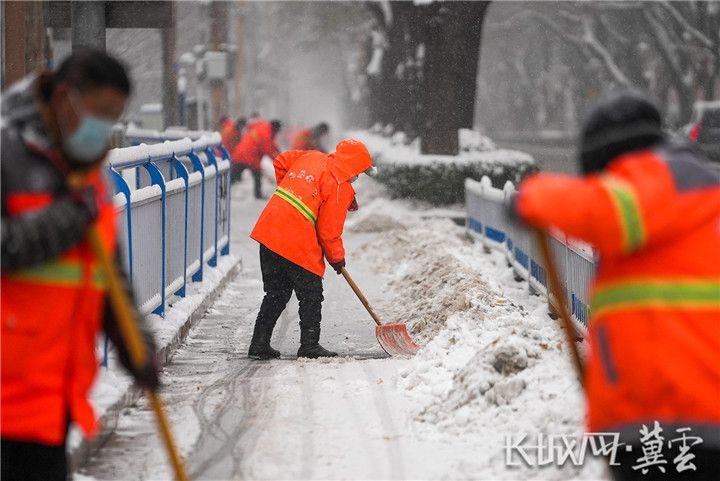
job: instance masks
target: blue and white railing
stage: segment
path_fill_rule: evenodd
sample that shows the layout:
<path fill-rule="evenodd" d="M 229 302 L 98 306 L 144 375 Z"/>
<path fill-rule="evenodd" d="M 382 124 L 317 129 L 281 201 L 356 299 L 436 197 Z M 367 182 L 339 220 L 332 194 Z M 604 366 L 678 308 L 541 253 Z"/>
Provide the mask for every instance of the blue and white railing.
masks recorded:
<path fill-rule="evenodd" d="M 517 276 L 527 282 L 530 290 L 548 297 L 548 303 L 554 307 L 558 304 L 552 296 L 548 296 L 546 271 L 542 264 L 539 250 L 533 232 L 528 228 L 508 218 L 504 208 L 505 200 L 516 191 L 511 182 L 507 182 L 503 189 L 493 188 L 489 177 L 483 177 L 481 183 L 467 178 L 465 183 L 468 232 L 482 243 L 486 248 L 498 250 L 504 253 Z M 585 336 L 589 315 L 589 286 L 595 272 L 596 265 L 593 251 L 587 245 L 572 241 L 559 234 L 552 234 L 550 238 L 550 246 L 554 256 L 563 290 L 578 334 Z"/>
<path fill-rule="evenodd" d="M 230 236 L 230 160 L 216 132 L 193 141 L 189 138 L 150 145 L 141 144 L 136 146 L 111 150 L 109 154 L 110 174 L 115 184 L 116 194 L 114 199 L 119 215 L 119 242 L 140 310 L 143 314 L 152 313 L 164 316 L 168 298 L 174 294 L 184 298 L 188 283 L 202 281 L 204 270 L 217 265 L 218 256 L 229 254 Z"/>

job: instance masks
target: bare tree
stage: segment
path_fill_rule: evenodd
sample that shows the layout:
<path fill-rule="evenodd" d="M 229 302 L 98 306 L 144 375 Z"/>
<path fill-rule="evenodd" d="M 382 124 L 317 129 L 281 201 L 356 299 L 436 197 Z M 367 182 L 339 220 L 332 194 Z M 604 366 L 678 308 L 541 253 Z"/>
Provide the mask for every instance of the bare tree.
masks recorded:
<path fill-rule="evenodd" d="M 661 106 L 668 107 L 670 98 L 677 98 L 679 120 L 685 120 L 689 117 L 694 101 L 701 98 L 717 98 L 720 94 L 720 3 L 702 1 L 660 2 L 624 1 L 620 2 L 565 2 L 550 6 L 546 3 L 518 4 L 509 9 L 504 19 L 488 26 L 491 32 L 510 29 L 520 30 L 539 25 L 549 32 L 581 61 L 576 63 L 572 74 L 580 80 L 577 84 L 585 92 L 580 92 L 581 97 L 588 98 L 588 92 L 599 93 L 594 85 L 599 75 L 603 82 L 600 91 L 619 87 L 641 89 L 656 99 Z"/>

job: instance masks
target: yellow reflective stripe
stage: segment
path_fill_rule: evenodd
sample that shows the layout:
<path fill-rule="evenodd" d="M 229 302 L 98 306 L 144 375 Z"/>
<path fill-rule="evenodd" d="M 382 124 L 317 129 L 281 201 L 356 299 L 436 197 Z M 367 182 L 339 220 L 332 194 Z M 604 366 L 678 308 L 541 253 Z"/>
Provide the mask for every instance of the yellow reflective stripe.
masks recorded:
<path fill-rule="evenodd" d="M 677 280 L 635 279 L 610 284 L 597 288 L 593 294 L 591 302 L 591 311 L 593 316 L 613 311 L 655 307 L 673 309 L 720 309 L 720 280 L 692 281 Z"/>
<path fill-rule="evenodd" d="M 317 221 L 317 218 L 313 211 L 298 198 L 291 193 L 280 187 L 279 186 L 274 194 L 286 201 L 295 208 L 314 225 Z"/>
<path fill-rule="evenodd" d="M 614 176 L 606 175 L 602 177 L 603 185 L 607 188 L 618 212 L 623 233 L 623 242 L 624 252 L 629 253 L 634 251 L 644 245 L 646 235 L 638 200 L 633 187 L 629 183 Z"/>
<path fill-rule="evenodd" d="M 82 266 L 79 261 L 55 261 L 37 267 L 20 270 L 10 275 L 11 279 L 29 282 L 58 284 L 75 286 L 81 284 L 83 280 L 83 271 Z"/>
<path fill-rule="evenodd" d="M 42 284 L 51 284 L 63 286 L 74 287 L 80 286 L 85 282 L 83 266 L 80 261 L 54 261 L 38 267 L 25 269 L 16 272 L 9 275 L 8 278 L 14 280 Z M 105 277 L 99 266 L 93 267 L 92 282 L 93 287 L 103 291 L 106 287 Z"/>

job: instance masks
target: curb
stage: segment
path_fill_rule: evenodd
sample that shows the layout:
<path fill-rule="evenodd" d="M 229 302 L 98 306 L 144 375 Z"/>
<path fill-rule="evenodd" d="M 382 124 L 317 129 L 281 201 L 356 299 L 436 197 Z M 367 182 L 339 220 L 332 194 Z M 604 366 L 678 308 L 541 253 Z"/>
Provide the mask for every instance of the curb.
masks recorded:
<path fill-rule="evenodd" d="M 93 454 L 99 450 L 116 430 L 121 411 L 137 402 L 142 395 L 142 390 L 131 384 L 124 395 L 108 408 L 100 418 L 101 431 L 92 439 L 83 438 L 77 448 L 68 451 L 67 455 L 68 465 L 68 472 L 74 472 L 85 464 Z M 158 351 L 158 358 L 161 366 L 167 365 L 176 351 L 182 344 L 191 330 L 202 318 L 209 308 L 231 280 L 235 278 L 242 269 L 242 261 L 239 257 L 237 262 L 227 271 L 223 277 L 197 308 L 193 310 L 184 323 L 170 341 Z"/>

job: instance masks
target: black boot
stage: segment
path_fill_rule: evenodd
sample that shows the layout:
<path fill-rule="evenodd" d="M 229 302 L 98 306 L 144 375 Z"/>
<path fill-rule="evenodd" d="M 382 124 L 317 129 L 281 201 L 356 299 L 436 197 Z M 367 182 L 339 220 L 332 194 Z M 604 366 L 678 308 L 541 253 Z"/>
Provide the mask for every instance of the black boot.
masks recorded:
<path fill-rule="evenodd" d="M 248 353 L 248 357 L 255 360 L 263 360 L 276 359 L 280 357 L 281 353 L 270 346 L 270 340 L 274 326 L 269 326 L 261 322 L 256 322 L 253 335 Z"/>
<path fill-rule="evenodd" d="M 337 353 L 325 349 L 319 344 L 320 328 L 301 328 L 301 345 L 297 353 L 298 357 L 312 358 L 329 357 L 336 357 Z"/>

